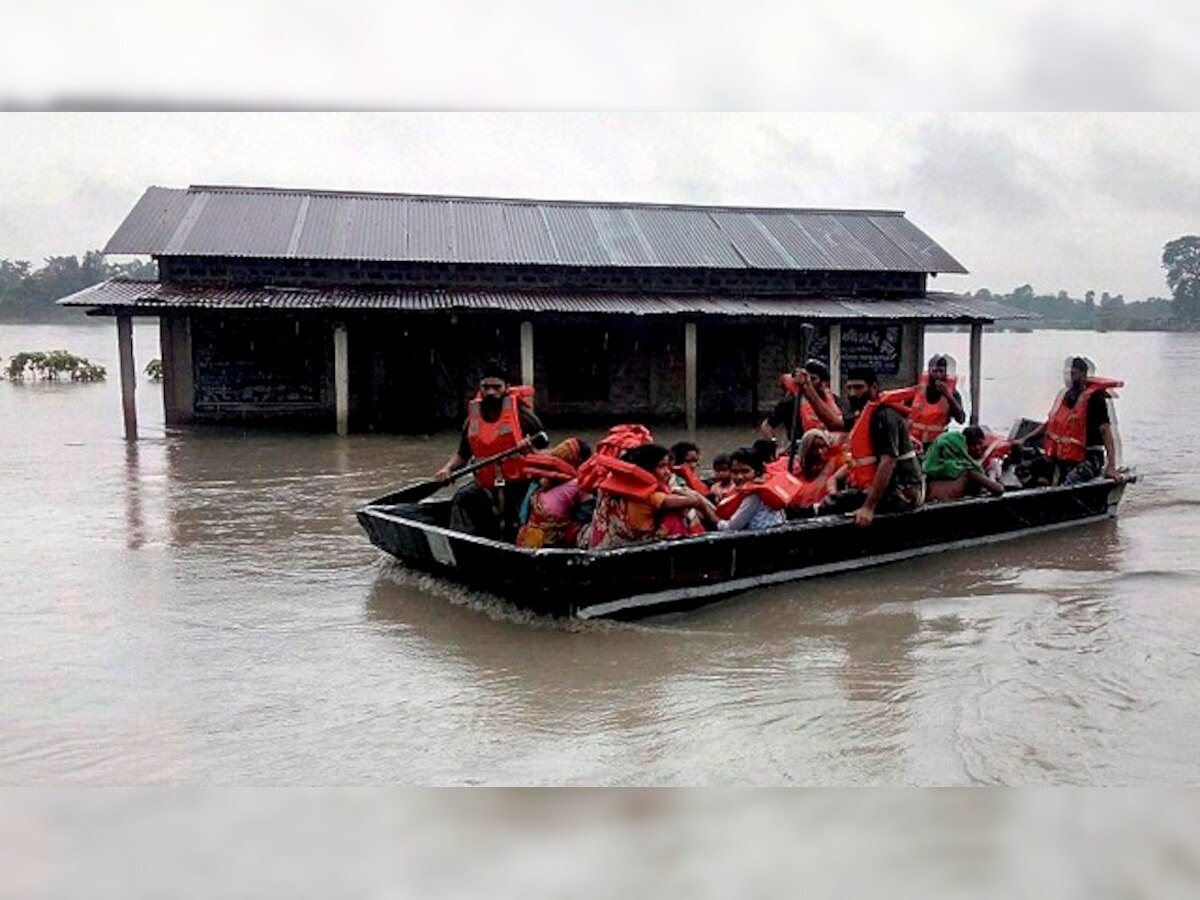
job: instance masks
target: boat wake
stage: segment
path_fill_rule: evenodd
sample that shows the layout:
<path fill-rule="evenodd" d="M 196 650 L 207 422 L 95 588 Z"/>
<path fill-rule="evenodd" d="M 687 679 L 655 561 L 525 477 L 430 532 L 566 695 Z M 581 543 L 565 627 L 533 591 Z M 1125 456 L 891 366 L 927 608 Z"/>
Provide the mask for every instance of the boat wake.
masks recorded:
<path fill-rule="evenodd" d="M 452 604 L 484 615 L 493 620 L 535 628 L 546 628 L 560 631 L 598 633 L 617 630 L 639 630 L 635 624 L 610 620 L 587 620 L 544 615 L 520 608 L 496 595 L 471 589 L 427 573 L 418 571 L 388 560 L 382 560 L 380 564 L 380 577 L 400 586 L 411 588 L 446 599 Z"/>

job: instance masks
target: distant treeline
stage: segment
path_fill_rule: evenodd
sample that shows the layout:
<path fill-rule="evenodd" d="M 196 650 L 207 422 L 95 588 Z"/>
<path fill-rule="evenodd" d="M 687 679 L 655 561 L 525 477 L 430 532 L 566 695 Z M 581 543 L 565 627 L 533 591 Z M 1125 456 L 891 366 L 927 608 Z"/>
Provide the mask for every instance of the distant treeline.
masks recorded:
<path fill-rule="evenodd" d="M 1152 297 L 1142 301 L 1127 302 L 1123 295 L 1103 292 L 1097 297 L 1093 291 L 1086 292 L 1083 297 L 1072 297 L 1064 290 L 1054 294 L 1037 294 L 1031 285 L 1026 284 L 1007 294 L 998 294 L 984 288 L 973 293 L 976 298 L 996 301 L 1008 306 L 1038 315 L 1039 319 L 1026 322 L 998 323 L 1003 327 L 1009 323 L 1032 328 L 1056 328 L 1090 330 L 1183 330 L 1194 326 L 1176 316 L 1172 299 L 1164 297 Z"/>
<path fill-rule="evenodd" d="M 0 259 L 0 321 L 35 323 L 78 322 L 83 320 L 82 310 L 56 306 L 57 300 L 111 277 L 122 275 L 135 278 L 152 280 L 157 278 L 157 265 L 153 262 L 135 262 L 109 265 L 99 251 L 87 251 L 81 260 L 75 256 L 48 257 L 42 267 L 33 269 L 29 261 Z"/>

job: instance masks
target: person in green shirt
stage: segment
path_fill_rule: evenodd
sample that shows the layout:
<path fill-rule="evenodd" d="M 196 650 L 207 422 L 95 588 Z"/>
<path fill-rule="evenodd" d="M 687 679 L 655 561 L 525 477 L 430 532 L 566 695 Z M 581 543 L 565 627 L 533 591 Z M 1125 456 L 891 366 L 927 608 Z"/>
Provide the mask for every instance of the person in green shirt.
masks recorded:
<path fill-rule="evenodd" d="M 1004 486 L 986 475 L 980 462 L 986 451 L 985 434 L 979 426 L 972 425 L 961 431 L 947 431 L 940 435 L 927 449 L 922 468 L 926 478 L 926 501 L 933 502 L 958 499 L 986 491 L 995 495 L 1004 494 Z"/>

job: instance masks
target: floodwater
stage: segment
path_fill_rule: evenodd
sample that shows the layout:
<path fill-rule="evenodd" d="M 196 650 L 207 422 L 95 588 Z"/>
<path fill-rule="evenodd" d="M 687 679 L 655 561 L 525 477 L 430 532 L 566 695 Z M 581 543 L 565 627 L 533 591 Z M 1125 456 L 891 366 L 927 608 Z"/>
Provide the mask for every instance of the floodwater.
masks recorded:
<path fill-rule="evenodd" d="M 985 338 L 984 421 L 1004 428 L 1017 416 L 1042 417 L 1059 385 L 1061 359 L 1072 352 L 1090 355 L 1103 373 L 1128 379 L 1117 405 L 1125 459 L 1141 472 L 1114 523 L 750 592 L 699 611 L 627 624 L 532 621 L 493 599 L 403 571 L 372 548 L 353 519 L 356 504 L 435 469 L 457 437 L 311 436 L 223 429 L 164 431 L 159 388 L 142 378 L 137 395 L 143 438 L 132 446 L 122 441 L 114 327 L 0 326 L 0 354 L 64 347 L 110 367 L 107 384 L 0 385 L 0 784 L 63 784 L 1175 784 L 1200 782 L 1200 566 L 1194 552 L 1200 528 L 1194 447 L 1200 446 L 1200 397 L 1179 387 L 1200 364 L 1200 334 L 989 333 Z M 703 432 L 705 458 L 742 442 L 745 430 Z M 157 354 L 157 327 L 135 328 L 138 369 Z M 966 334 L 935 334 L 926 345 L 966 360 Z"/>

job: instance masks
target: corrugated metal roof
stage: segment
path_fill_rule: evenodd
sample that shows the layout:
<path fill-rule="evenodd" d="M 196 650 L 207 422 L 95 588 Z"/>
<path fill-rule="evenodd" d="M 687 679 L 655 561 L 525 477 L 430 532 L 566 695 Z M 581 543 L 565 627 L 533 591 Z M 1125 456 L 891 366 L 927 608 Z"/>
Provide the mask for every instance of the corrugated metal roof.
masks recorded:
<path fill-rule="evenodd" d="M 965 273 L 966 269 L 899 212 L 859 210 L 816 210 L 528 200 L 197 186 L 185 190 L 150 187 L 105 247 L 104 253 L 353 260 L 676 268 L 889 271 Z"/>
<path fill-rule="evenodd" d="M 901 300 L 836 297 L 790 299 L 699 295 L 592 294 L 548 291 L 456 290 L 445 291 L 188 287 L 114 279 L 86 289 L 58 302 L 66 306 L 117 309 L 149 314 L 168 309 L 395 310 L 423 312 L 466 310 L 491 310 L 530 313 L 636 315 L 702 315 L 750 317 L 789 317 L 817 320 L 862 320 L 957 322 L 1038 318 L 998 303 L 955 294 L 931 294 L 927 297 Z"/>

